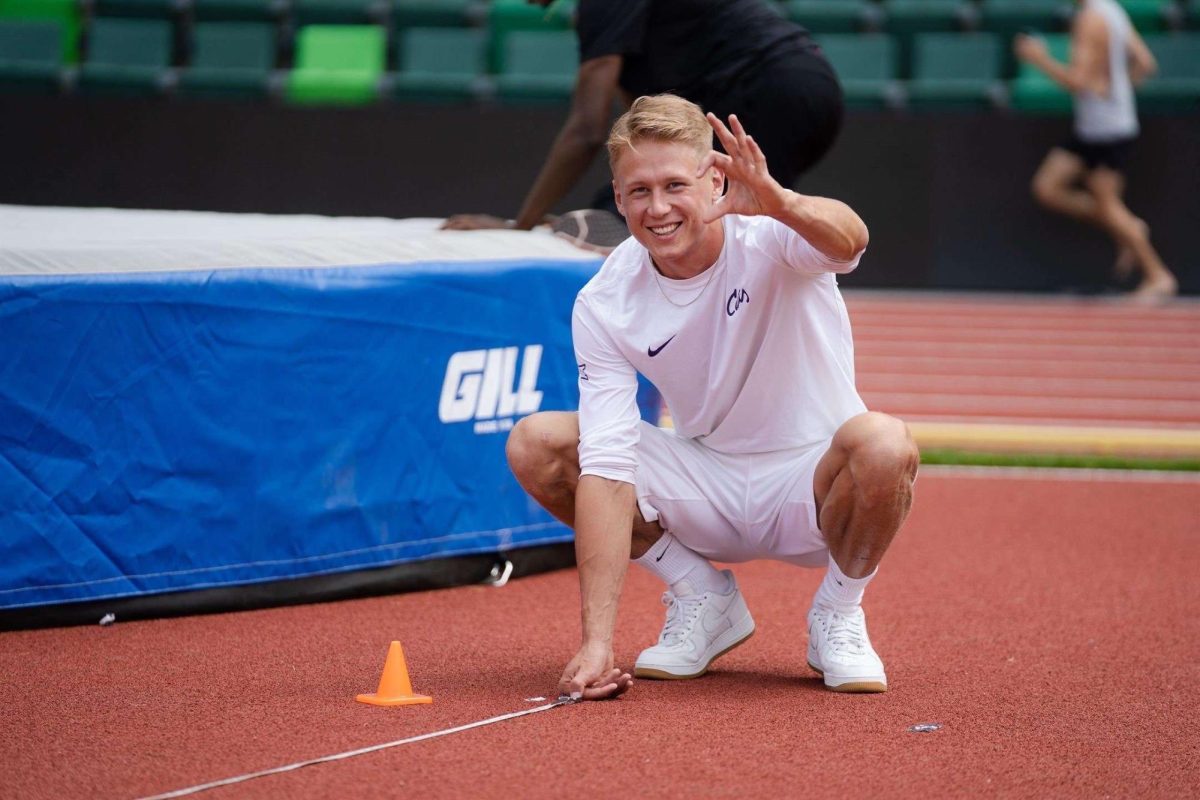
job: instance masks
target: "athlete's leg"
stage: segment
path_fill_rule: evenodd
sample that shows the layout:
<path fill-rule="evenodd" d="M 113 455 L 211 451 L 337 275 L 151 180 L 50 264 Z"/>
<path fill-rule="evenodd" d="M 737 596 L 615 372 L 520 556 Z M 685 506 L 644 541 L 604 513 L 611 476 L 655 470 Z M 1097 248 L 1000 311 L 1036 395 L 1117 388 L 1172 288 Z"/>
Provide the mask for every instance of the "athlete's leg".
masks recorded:
<path fill-rule="evenodd" d="M 657 644 L 641 652 L 635 666 L 635 676 L 657 678 L 689 678 L 704 674 L 713 660 L 752 635 L 755 625 L 731 572 L 717 570 L 709 561 L 664 530 L 656 518 L 648 523 L 639 506 L 635 514 L 630 558 L 667 584 L 667 618 Z M 575 501 L 580 469 L 578 457 L 579 426 L 576 413 L 544 412 L 521 419 L 510 434 L 506 450 L 511 469 L 525 490 L 559 520 L 573 527 Z M 720 515 L 714 515 L 698 489 L 688 481 L 686 464 L 672 460 L 672 447 L 688 456 L 687 444 L 644 424 L 639 449 L 639 482 L 652 475 L 655 486 L 648 492 L 664 508 L 650 509 L 692 532 L 707 534 L 706 542 L 720 541 L 724 534 L 706 530 L 719 528 Z M 664 511 L 670 500 L 680 494 L 689 499 Z M 681 492 L 662 491 L 674 483 Z"/>
<path fill-rule="evenodd" d="M 913 485 L 919 462 L 919 453 L 904 423 L 897 419 L 880 413 L 869 412 L 850 419 L 837 432 L 828 451 L 818 464 L 814 480 L 814 495 L 817 505 L 819 523 L 833 560 L 846 576 L 857 579 L 873 573 L 908 513 L 912 501 Z"/>
<path fill-rule="evenodd" d="M 1127 278 L 1138 261 L 1137 254 L 1109 225 L 1102 214 L 1096 197 L 1087 184 L 1089 171 L 1084 161 L 1079 155 L 1062 148 L 1053 148 L 1035 173 L 1032 183 L 1032 191 L 1036 200 L 1046 208 L 1103 229 L 1112 237 L 1117 247 L 1117 254 L 1113 268 L 1113 275 L 1119 279 Z M 1117 182 L 1117 196 L 1123 191 L 1123 179 L 1119 173 L 1113 172 Z M 1149 230 L 1140 219 L 1135 223 L 1147 237 Z"/>
<path fill-rule="evenodd" d="M 1122 198 L 1124 183 L 1121 173 L 1108 167 L 1100 166 L 1090 171 L 1086 179 L 1088 188 L 1095 200 L 1098 218 L 1119 244 L 1131 250 L 1142 270 L 1142 279 L 1134 294 L 1147 298 L 1163 298 L 1175 295 L 1178 290 L 1177 281 L 1150 242 L 1148 226 L 1128 209 Z"/>
<path fill-rule="evenodd" d="M 1078 185 L 1087 171 L 1086 164 L 1080 156 L 1065 149 L 1056 147 L 1049 152 L 1033 176 L 1031 187 L 1032 193 L 1037 202 L 1048 209 L 1097 226 L 1103 226 L 1097 215 L 1096 202 L 1090 193 Z"/>
<path fill-rule="evenodd" d="M 539 504 L 567 526 L 574 528 L 575 499 L 580 473 L 578 453 L 579 434 L 578 415 L 572 412 L 542 412 L 521 419 L 510 433 L 506 446 L 506 455 L 512 472 L 522 486 Z M 662 536 L 663 531 L 657 522 L 647 523 L 635 509 L 630 558 L 638 559 Z"/>
<path fill-rule="evenodd" d="M 842 692 L 880 692 L 888 689 L 884 666 L 870 642 L 861 601 L 866 587 L 909 510 L 920 455 L 903 422 L 880 413 L 865 413 L 848 420 L 836 433 L 830 448 L 820 461 L 813 481 L 819 523 L 830 553 L 828 571 L 818 589 L 807 618 L 809 627 L 808 664 L 822 675 L 826 687 Z"/>

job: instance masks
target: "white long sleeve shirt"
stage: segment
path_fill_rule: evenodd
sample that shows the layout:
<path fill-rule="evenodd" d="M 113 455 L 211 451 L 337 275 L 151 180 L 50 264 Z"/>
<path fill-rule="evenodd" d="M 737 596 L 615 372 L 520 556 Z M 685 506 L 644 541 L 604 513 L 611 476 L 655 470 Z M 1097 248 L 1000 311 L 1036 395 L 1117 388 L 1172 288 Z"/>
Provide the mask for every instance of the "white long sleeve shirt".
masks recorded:
<path fill-rule="evenodd" d="M 847 273 L 857 266 L 861 252 L 847 263 L 829 259 L 791 229 L 770 217 L 724 216 L 725 244 L 714 266 L 692 279 L 668 280 L 654 269 L 647 250 L 632 237 L 620 245 L 578 295 L 573 312 L 573 337 L 579 371 L 581 474 L 634 483 L 640 418 L 636 403 L 637 371 L 646 376 L 664 396 L 677 432 L 724 453 L 759 453 L 813 445 L 829 438 L 843 422 L 866 409 L 855 388 L 852 335 L 847 312 L 833 273 Z"/>

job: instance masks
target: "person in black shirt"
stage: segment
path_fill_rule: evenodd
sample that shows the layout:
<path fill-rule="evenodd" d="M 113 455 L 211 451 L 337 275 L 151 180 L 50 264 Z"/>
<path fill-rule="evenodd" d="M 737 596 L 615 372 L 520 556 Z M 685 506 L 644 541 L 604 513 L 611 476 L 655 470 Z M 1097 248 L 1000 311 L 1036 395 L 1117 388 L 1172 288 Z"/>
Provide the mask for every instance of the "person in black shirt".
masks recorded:
<path fill-rule="evenodd" d="M 760 0 L 578 0 L 576 23 L 581 57 L 570 112 L 514 221 L 479 214 L 455 215 L 443 225 L 448 229 L 514 228 L 527 230 L 546 221 L 549 210 L 574 186 L 605 142 L 616 97 L 627 107 L 637 96 L 669 93 L 678 94 L 722 118 L 736 113 L 747 129 L 753 130 L 773 177 L 788 189 L 829 150 L 840 128 L 843 114 L 842 92 L 835 73 L 805 29 L 786 20 Z M 551 0 L 528 0 L 547 6 Z M 616 208 L 598 200 L 597 207 Z"/>

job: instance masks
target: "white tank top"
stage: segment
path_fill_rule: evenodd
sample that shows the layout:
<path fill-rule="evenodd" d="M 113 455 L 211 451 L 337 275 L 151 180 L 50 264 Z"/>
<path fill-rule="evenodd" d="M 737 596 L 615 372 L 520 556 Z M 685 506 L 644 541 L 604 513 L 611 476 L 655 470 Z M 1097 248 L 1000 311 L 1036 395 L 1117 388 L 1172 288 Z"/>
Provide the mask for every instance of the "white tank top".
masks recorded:
<path fill-rule="evenodd" d="M 1082 9 L 1098 13 L 1104 20 L 1108 33 L 1108 50 L 1107 57 L 1110 80 L 1109 92 L 1103 96 L 1086 89 L 1076 93 L 1074 105 L 1074 126 L 1077 137 L 1084 142 L 1104 142 L 1136 136 L 1139 131 L 1133 88 L 1128 69 L 1128 45 L 1132 26 L 1124 9 L 1114 0 L 1084 0 Z"/>

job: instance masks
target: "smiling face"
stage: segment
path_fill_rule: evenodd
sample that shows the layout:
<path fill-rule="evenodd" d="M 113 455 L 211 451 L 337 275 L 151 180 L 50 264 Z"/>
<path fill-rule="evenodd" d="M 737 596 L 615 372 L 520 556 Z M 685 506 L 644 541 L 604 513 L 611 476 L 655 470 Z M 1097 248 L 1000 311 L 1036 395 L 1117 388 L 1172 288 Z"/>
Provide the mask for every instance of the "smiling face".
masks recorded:
<path fill-rule="evenodd" d="M 644 138 L 633 142 L 623 150 L 613 164 L 613 184 L 618 208 L 625 217 L 631 233 L 637 241 L 646 247 L 660 272 L 671 279 L 689 278 L 702 272 L 716 261 L 724 242 L 723 226 L 720 220 L 708 223 L 702 221 L 703 215 L 720 195 L 723 185 L 723 175 L 714 167 L 698 179 L 695 174 L 702 158 L 696 147 L 686 142 Z"/>

